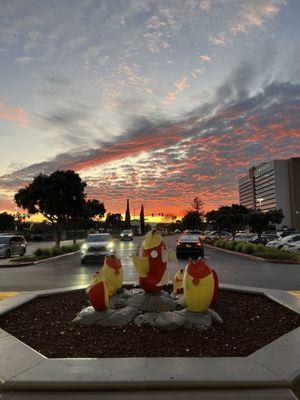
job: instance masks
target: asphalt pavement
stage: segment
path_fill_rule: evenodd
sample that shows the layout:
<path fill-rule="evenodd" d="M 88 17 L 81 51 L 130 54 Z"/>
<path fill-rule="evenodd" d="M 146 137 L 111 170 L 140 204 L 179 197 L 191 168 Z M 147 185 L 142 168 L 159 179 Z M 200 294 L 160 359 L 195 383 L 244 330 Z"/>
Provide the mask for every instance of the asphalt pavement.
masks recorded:
<path fill-rule="evenodd" d="M 207 261 L 217 272 L 221 283 L 242 285 L 285 290 L 300 290 L 300 265 L 276 264 L 268 262 L 254 261 L 245 258 L 238 254 L 230 254 L 224 253 L 216 249 L 205 248 L 205 256 Z M 81 265 L 79 253 L 36 265 L 21 267 L 12 266 L 8 268 L 0 268 L 0 291 L 26 291 L 46 289 L 61 287 L 83 285 L 88 285 L 93 275 L 100 267 L 100 263 Z M 123 266 L 125 281 L 136 281 L 136 275 L 130 255 L 138 250 L 141 238 L 135 238 L 133 242 L 116 242 L 116 253 L 121 259 Z M 175 250 L 177 236 L 170 236 L 165 238 L 167 244 L 171 249 Z M 178 265 L 173 264 L 168 267 L 170 280 L 178 268 Z M 188 260 L 179 259 L 179 267 L 183 268 Z"/>

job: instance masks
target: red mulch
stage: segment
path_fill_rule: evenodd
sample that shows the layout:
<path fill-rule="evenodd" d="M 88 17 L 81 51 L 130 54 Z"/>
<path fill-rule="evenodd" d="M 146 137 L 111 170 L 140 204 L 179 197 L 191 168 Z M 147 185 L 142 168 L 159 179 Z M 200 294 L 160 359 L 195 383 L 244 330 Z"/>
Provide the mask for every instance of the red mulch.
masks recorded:
<path fill-rule="evenodd" d="M 260 295 L 245 294 L 221 290 L 218 303 L 214 308 L 224 320 L 224 325 L 215 325 L 206 331 L 179 329 L 175 331 L 165 331 L 155 328 L 131 324 L 121 327 L 81 326 L 71 322 L 80 310 L 88 305 L 84 291 L 39 298 L 0 317 L 0 327 L 49 358 L 122 357 L 181 357 L 202 356 L 208 357 L 247 356 L 288 332 L 300 326 L 300 315 Z"/>

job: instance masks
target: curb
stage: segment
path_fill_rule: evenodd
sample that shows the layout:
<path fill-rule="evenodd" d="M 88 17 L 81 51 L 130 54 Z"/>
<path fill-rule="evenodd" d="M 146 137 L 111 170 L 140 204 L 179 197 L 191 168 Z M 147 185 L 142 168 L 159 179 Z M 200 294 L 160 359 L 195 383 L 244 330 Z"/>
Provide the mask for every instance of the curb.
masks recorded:
<path fill-rule="evenodd" d="M 215 246 L 205 243 L 205 247 L 206 246 L 209 248 L 214 249 L 233 255 L 241 256 L 245 258 L 247 258 L 254 261 L 266 262 L 282 264 L 289 264 L 300 265 L 300 261 L 286 260 L 269 259 L 258 257 L 251 255 L 238 252 L 230 250 L 225 249 Z"/>
<path fill-rule="evenodd" d="M 117 399 L 128 391 L 138 393 L 131 398 L 144 398 L 145 390 L 152 390 L 154 395 L 163 389 L 168 395 L 160 398 L 166 400 L 174 397 L 174 390 L 197 391 L 197 397 L 191 395 L 191 399 L 216 399 L 220 396 L 206 396 L 205 391 L 209 390 L 228 395 L 224 397 L 237 400 L 242 398 L 253 399 L 296 399 L 299 394 L 299 352 L 300 328 L 296 328 L 246 357 L 193 357 L 187 358 L 177 357 L 105 358 L 55 358 L 49 359 L 0 328 L 0 366 L 0 394 L 7 399 L 53 397 L 49 392 L 56 392 L 59 398 L 74 398 L 74 391 L 82 391 L 83 395 L 80 399 L 88 399 L 87 391 L 95 394 L 92 398 L 105 397 L 109 399 Z M 221 286 L 227 290 L 261 294 L 300 314 L 300 300 L 282 291 L 252 287 L 225 284 Z M 38 297 L 79 290 L 81 286 L 22 293 L 0 304 L 2 315 L 11 310 Z M 66 391 L 73 392 L 73 397 L 65 397 Z M 112 391 L 118 391 L 115 395 L 111 396 Z M 271 396 L 265 396 L 268 390 Z M 28 396 L 23 392 L 28 391 Z"/>
<path fill-rule="evenodd" d="M 0 265 L 0 268 L 7 268 L 22 267 L 39 264 L 61 258 L 67 256 L 73 255 L 79 253 L 80 251 L 81 250 L 77 250 L 77 251 L 69 253 L 66 253 L 52 257 L 47 258 L 35 261 L 27 262 L 21 263 L 23 262 L 17 263 L 19 262 L 12 262 L 8 264 Z"/>

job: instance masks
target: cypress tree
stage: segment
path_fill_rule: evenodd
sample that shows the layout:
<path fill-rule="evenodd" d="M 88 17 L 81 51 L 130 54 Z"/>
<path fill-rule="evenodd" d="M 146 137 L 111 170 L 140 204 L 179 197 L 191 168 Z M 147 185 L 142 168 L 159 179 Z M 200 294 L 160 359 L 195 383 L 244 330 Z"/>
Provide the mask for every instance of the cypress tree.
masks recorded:
<path fill-rule="evenodd" d="M 129 199 L 127 199 L 127 205 L 125 219 L 125 223 L 127 228 L 130 228 L 131 226 L 131 219 L 129 205 Z"/>
<path fill-rule="evenodd" d="M 140 224 L 141 234 L 144 234 L 145 232 L 145 226 L 144 211 L 144 207 L 142 203 L 140 214 Z"/>

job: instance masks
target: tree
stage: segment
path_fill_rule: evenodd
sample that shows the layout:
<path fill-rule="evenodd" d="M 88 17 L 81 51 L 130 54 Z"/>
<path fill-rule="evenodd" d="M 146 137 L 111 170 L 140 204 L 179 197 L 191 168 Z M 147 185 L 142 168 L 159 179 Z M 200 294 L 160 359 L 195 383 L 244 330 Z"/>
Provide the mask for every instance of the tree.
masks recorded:
<path fill-rule="evenodd" d="M 106 218 L 105 225 L 107 229 L 111 229 L 113 231 L 117 231 L 121 230 L 122 226 L 122 217 L 120 213 L 114 213 L 116 214 L 110 213 L 108 213 Z"/>
<path fill-rule="evenodd" d="M 4 213 L 0 213 L 0 231 L 13 230 L 14 226 L 14 216 L 10 214 L 6 213 L 8 212 L 2 212 Z"/>
<path fill-rule="evenodd" d="M 236 204 L 232 204 L 231 206 L 222 206 L 217 210 L 213 210 L 207 213 L 206 218 L 208 222 L 213 223 L 218 230 L 225 229 L 230 230 L 234 238 L 237 231 L 238 231 L 246 227 L 248 223 L 248 219 L 249 211 L 245 206 Z"/>
<path fill-rule="evenodd" d="M 125 226 L 128 228 L 132 227 L 131 226 L 131 218 L 129 206 L 129 199 L 127 199 L 127 204 L 125 218 Z"/>
<path fill-rule="evenodd" d="M 263 231 L 268 230 L 266 229 L 270 228 L 270 224 L 280 224 L 282 221 L 284 217 L 283 213 L 281 209 L 274 209 L 266 212 L 262 212 L 257 210 L 252 210 L 249 215 L 248 222 L 252 230 L 260 237 Z"/>
<path fill-rule="evenodd" d="M 62 228 L 67 224 L 84 218 L 87 214 L 87 203 L 85 199 L 86 195 L 84 191 L 86 183 L 82 181 L 78 174 L 71 170 L 64 171 L 58 170 L 49 175 L 40 174 L 34 178 L 32 182 L 24 188 L 19 190 L 15 195 L 15 201 L 18 206 L 27 210 L 30 215 L 40 213 L 54 225 L 57 235 L 56 245 L 60 246 Z"/>
<path fill-rule="evenodd" d="M 201 216 L 203 215 L 203 211 L 202 210 L 204 205 L 200 198 L 197 195 L 193 200 L 191 206 L 193 211 L 197 212 L 198 215 Z"/>
<path fill-rule="evenodd" d="M 145 235 L 145 224 L 144 211 L 144 207 L 142 203 L 140 214 L 140 224 L 141 234 Z"/>
<path fill-rule="evenodd" d="M 197 230 L 200 228 L 201 224 L 201 218 L 198 212 L 196 211 L 187 211 L 185 215 L 182 220 L 182 224 L 185 229 L 192 230 Z"/>

